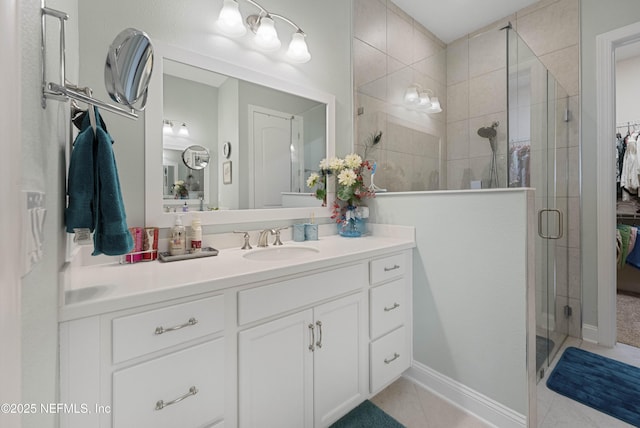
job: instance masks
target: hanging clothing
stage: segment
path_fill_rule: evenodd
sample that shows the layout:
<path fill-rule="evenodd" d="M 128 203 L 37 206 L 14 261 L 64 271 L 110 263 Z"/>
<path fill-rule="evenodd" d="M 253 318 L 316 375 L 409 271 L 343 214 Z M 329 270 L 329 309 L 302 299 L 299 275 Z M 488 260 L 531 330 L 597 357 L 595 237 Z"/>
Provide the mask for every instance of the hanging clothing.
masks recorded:
<path fill-rule="evenodd" d="M 95 114 L 97 118 L 95 132 L 92 127 L 89 113 L 85 114 L 82 120 L 81 130 L 74 143 L 70 161 L 67 190 L 68 198 L 68 206 L 65 213 L 66 231 L 74 234 L 74 228 L 88 228 L 93 232 L 94 246 L 93 254 L 120 255 L 128 253 L 133 249 L 134 243 L 127 226 L 126 217 L 112 145 L 113 141 L 107 132 L 104 122 L 95 107 Z"/>
<path fill-rule="evenodd" d="M 625 188 L 629 193 L 636 194 L 640 185 L 638 174 L 638 171 L 640 167 L 640 163 L 638 162 L 636 140 L 634 135 L 632 135 L 627 139 L 627 143 L 623 161 L 623 167 L 621 175 L 621 187 Z"/>

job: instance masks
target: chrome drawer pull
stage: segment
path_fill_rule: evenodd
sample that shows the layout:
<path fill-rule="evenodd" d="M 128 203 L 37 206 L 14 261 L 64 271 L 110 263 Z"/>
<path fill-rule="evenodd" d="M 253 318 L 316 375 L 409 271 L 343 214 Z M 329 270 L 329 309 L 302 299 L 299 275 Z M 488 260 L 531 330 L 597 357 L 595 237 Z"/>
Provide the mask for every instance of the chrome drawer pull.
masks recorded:
<path fill-rule="evenodd" d="M 197 387 L 193 386 L 192 386 L 187 393 L 180 397 L 168 402 L 165 402 L 162 400 L 157 401 L 156 405 L 155 410 L 161 410 L 166 407 L 177 403 L 185 399 L 198 393 Z"/>
<path fill-rule="evenodd" d="M 400 266 L 396 264 L 392 267 L 386 267 L 384 268 L 384 272 L 387 272 L 395 270 L 400 269 Z"/>
<path fill-rule="evenodd" d="M 158 335 L 168 332 L 169 332 L 181 329 L 190 326 L 192 326 L 198 323 L 198 320 L 192 317 L 185 323 L 181 325 L 176 326 L 167 328 L 160 326 L 155 329 L 155 334 Z"/>
<path fill-rule="evenodd" d="M 319 339 L 316 343 L 316 347 L 319 348 L 323 347 L 322 346 L 322 325 L 321 321 L 317 321 L 316 324 L 318 326 L 319 334 Z"/>
<path fill-rule="evenodd" d="M 311 340 L 308 349 L 313 352 L 315 348 L 314 349 L 315 337 L 314 326 L 313 324 L 309 324 L 308 327 L 310 331 Z"/>
<path fill-rule="evenodd" d="M 385 312 L 389 312 L 400 307 L 401 306 L 397 303 L 393 303 L 395 304 L 391 307 L 385 307 L 384 310 Z"/>
<path fill-rule="evenodd" d="M 401 356 L 397 353 L 394 353 L 394 354 L 393 358 L 389 359 L 385 359 L 384 362 L 385 364 L 389 364 L 394 361 L 398 359 Z"/>

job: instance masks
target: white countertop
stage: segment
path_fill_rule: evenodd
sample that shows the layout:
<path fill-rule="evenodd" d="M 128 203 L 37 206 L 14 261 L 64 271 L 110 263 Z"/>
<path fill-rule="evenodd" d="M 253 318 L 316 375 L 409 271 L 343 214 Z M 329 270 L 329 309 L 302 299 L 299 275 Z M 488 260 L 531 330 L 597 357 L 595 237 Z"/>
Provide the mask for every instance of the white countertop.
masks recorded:
<path fill-rule="evenodd" d="M 358 238 L 344 238 L 338 235 L 321 236 L 319 240 L 301 242 L 285 241 L 284 246 L 303 246 L 317 248 L 318 252 L 304 258 L 290 260 L 262 261 L 245 259 L 243 255 L 250 251 L 258 251 L 262 249 L 244 250 L 233 248 L 220 250 L 218 256 L 164 263 L 155 261 L 121 265 L 117 263 L 80 267 L 66 267 L 61 274 L 62 288 L 59 321 L 65 321 L 153 303 L 220 290 L 236 286 L 334 266 L 384 254 L 390 251 L 398 251 L 415 247 L 415 232 L 413 227 L 377 225 L 370 225 L 371 235 Z"/>

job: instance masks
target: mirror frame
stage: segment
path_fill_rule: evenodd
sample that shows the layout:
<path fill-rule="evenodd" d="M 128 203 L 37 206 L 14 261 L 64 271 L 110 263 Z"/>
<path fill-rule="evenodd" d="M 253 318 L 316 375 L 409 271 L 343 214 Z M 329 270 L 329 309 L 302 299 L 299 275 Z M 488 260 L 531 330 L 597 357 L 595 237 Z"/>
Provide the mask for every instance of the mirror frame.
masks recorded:
<path fill-rule="evenodd" d="M 173 226 L 175 220 L 174 213 L 163 213 L 162 170 L 162 157 L 163 91 L 164 59 L 180 62 L 285 92 L 317 101 L 326 105 L 326 137 L 327 143 L 326 152 L 327 158 L 335 156 L 335 96 L 322 91 L 292 83 L 270 75 L 227 62 L 220 58 L 200 54 L 154 40 L 155 59 L 154 70 L 149 87 L 149 100 L 144 114 L 145 126 L 145 225 L 166 228 Z M 203 225 L 218 225 L 301 219 L 305 219 L 313 215 L 318 218 L 329 218 L 331 214 L 330 207 L 315 207 L 223 210 L 198 212 Z M 334 194 L 329 194 L 327 200 L 333 200 Z"/>

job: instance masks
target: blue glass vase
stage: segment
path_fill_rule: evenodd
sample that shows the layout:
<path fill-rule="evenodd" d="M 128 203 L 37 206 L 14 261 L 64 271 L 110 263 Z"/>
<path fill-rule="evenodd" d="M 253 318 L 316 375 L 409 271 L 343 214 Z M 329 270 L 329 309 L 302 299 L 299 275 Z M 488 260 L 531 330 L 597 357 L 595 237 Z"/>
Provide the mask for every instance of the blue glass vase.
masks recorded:
<path fill-rule="evenodd" d="M 360 237 L 366 233 L 367 229 L 366 224 L 367 220 L 360 215 L 357 211 L 357 207 L 353 206 L 349 206 L 342 219 L 337 225 L 339 235 L 346 237 Z"/>

